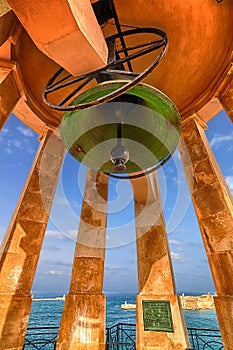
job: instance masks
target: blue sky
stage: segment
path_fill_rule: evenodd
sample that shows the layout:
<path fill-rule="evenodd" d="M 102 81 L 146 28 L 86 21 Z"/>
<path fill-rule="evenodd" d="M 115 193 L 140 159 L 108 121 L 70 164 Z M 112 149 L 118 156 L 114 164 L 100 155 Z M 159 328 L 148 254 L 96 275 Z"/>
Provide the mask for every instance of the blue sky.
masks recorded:
<path fill-rule="evenodd" d="M 176 283 L 178 292 L 190 292 L 203 293 L 215 290 L 191 200 L 179 154 L 175 152 L 174 156 L 158 172 L 162 199 Z M 33 294 L 49 292 L 59 295 L 68 291 L 73 257 L 84 188 L 86 169 L 67 154 L 64 161 L 62 171 L 50 217 L 33 287 Z M 107 243 L 105 269 L 104 289 L 110 291 L 137 291 L 137 276 L 133 198 L 131 186 L 127 180 L 116 181 L 110 178 L 109 189 Z M 29 129 L 12 114 L 0 134 L 0 162 L 1 166 L 0 177 L 0 238 L 3 238 L 39 144 L 38 135 Z M 222 112 L 209 122 L 206 134 L 221 169 L 231 191 L 233 192 L 233 129 L 232 124 L 224 112 Z"/>

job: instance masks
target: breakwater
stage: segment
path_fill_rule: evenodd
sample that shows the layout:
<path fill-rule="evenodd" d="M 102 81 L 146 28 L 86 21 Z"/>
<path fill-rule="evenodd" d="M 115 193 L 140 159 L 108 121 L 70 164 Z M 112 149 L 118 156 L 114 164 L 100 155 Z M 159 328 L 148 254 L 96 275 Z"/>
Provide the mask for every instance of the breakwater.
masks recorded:
<path fill-rule="evenodd" d="M 61 297 L 45 298 L 33 298 L 33 302 L 40 302 L 45 301 L 43 302 L 52 301 L 59 301 L 63 300 L 63 301 L 65 300 L 65 296 L 63 296 Z"/>

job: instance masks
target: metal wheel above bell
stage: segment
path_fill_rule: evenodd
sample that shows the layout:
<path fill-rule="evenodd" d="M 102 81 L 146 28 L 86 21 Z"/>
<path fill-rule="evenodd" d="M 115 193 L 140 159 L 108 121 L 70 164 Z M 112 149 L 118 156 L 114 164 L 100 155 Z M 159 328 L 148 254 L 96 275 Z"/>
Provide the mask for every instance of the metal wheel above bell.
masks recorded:
<path fill-rule="evenodd" d="M 112 175 L 121 173 L 125 177 L 130 178 L 136 174 L 140 176 L 151 170 L 155 170 L 167 161 L 175 150 L 180 136 L 181 128 L 180 114 L 170 99 L 160 91 L 155 88 L 145 84 L 140 83 L 122 95 L 106 103 L 80 110 L 65 112 L 61 122 L 60 128 L 62 139 L 66 148 L 73 157 L 80 162 L 89 167 L 106 173 Z M 76 105 L 81 104 L 98 99 L 113 92 L 123 86 L 127 82 L 118 80 L 116 81 L 108 81 L 97 85 L 87 90 L 74 99 L 71 103 Z"/>

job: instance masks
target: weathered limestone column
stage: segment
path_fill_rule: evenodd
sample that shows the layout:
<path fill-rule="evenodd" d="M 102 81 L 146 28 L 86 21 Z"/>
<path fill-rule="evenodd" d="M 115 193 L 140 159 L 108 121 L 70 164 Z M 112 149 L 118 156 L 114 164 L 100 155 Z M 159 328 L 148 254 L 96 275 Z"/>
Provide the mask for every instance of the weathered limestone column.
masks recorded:
<path fill-rule="evenodd" d="M 137 242 L 138 276 L 139 293 L 136 304 L 136 338 L 137 350 L 168 349 L 185 349 L 189 347 L 189 342 L 182 309 L 179 298 L 176 293 L 175 284 L 171 261 L 161 203 L 157 181 L 157 174 L 153 173 L 146 177 L 131 181 L 134 191 L 135 203 L 136 229 Z"/>
<path fill-rule="evenodd" d="M 107 206 L 108 178 L 105 174 L 88 169 L 84 196 L 75 253 L 69 294 L 66 297 L 60 327 L 56 349 L 59 350 L 87 350 L 100 350 L 105 349 L 105 295 L 102 294 L 103 285 L 106 233 Z"/>
<path fill-rule="evenodd" d="M 49 130 L 45 135 L 41 143 L 13 215 L 1 247 L 0 256 L 0 339 L 1 349 L 10 349 L 15 350 L 22 349 L 28 322 L 32 299 L 30 293 L 48 219 L 64 154 L 64 148 L 60 140 Z"/>
<path fill-rule="evenodd" d="M 14 77 L 13 70 L 6 68 L 1 67 L 0 70 L 0 131 L 7 120 L 21 96 L 21 95 L 17 87 Z"/>
<path fill-rule="evenodd" d="M 191 193 L 193 202 L 200 228 L 210 267 L 218 296 L 214 297 L 218 320 L 224 345 L 225 350 L 233 349 L 233 267 L 233 242 L 232 238 L 233 226 L 233 210 L 232 197 L 215 159 L 204 132 L 205 124 L 195 116 L 186 120 L 183 126 L 182 135 L 183 143 L 180 143 L 180 151 Z"/>

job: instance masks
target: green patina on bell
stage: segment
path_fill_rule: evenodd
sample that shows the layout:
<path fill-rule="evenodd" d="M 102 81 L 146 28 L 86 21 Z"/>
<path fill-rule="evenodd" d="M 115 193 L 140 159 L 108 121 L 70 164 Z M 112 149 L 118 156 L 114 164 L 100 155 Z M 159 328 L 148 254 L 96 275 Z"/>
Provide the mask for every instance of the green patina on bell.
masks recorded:
<path fill-rule="evenodd" d="M 63 142 L 66 148 L 73 157 L 87 166 L 106 173 L 130 173 L 139 172 L 163 164 L 165 160 L 169 158 L 176 148 L 180 136 L 181 128 L 180 114 L 170 99 L 160 91 L 148 85 L 140 83 L 121 96 L 109 102 L 82 110 L 69 112 L 65 112 L 61 122 L 60 129 Z M 71 104 L 79 104 L 95 100 L 112 92 L 121 87 L 126 82 L 122 81 L 109 81 L 91 88 L 86 91 L 75 98 Z"/>

